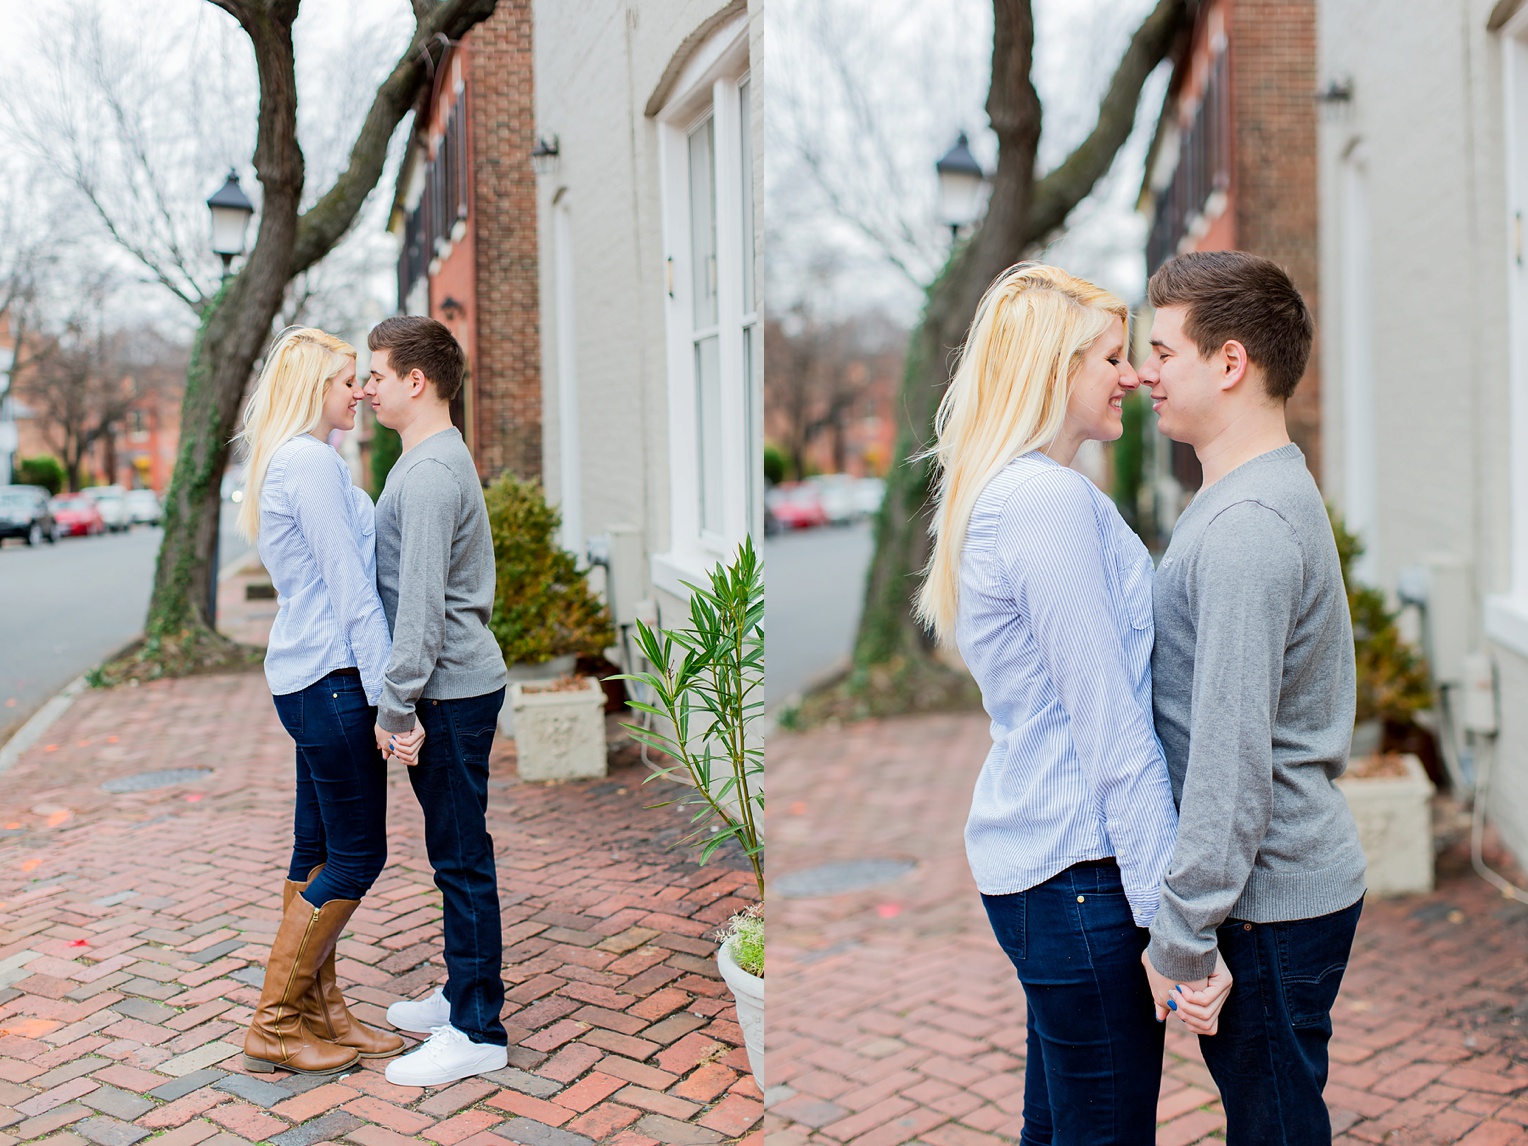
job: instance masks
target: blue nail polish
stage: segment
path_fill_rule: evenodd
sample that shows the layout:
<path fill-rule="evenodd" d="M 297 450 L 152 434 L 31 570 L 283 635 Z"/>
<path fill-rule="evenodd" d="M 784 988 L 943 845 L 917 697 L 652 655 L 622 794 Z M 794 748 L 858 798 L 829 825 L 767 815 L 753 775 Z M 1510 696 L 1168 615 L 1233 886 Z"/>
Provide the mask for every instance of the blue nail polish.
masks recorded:
<path fill-rule="evenodd" d="M 1169 1009 L 1175 1012 L 1177 1009 L 1175 1001 L 1170 999 L 1167 1004 Z"/>

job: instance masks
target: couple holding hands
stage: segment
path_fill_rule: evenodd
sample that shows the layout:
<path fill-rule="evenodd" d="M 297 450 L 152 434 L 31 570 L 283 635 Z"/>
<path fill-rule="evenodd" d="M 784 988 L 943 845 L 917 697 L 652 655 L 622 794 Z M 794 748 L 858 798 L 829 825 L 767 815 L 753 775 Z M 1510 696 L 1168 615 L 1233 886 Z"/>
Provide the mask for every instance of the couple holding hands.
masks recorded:
<path fill-rule="evenodd" d="M 1016 968 L 1028 1002 L 1023 1144 L 1153 1143 L 1166 1018 L 1175 1015 L 1199 1036 L 1204 1060 L 1221 1092 L 1229 1144 L 1331 1142 L 1324 1097 L 1331 1016 L 1362 908 L 1366 867 L 1353 818 L 1333 781 L 1346 768 L 1357 690 L 1353 640 L 1337 549 L 1321 495 L 1285 425 L 1285 404 L 1304 372 L 1315 332 L 1310 310 L 1284 271 L 1264 258 L 1227 251 L 1180 255 L 1151 277 L 1151 353 L 1137 373 L 1128 363 L 1128 310 L 1117 297 L 1051 266 L 1019 263 L 988 287 L 939 415 L 934 457 L 941 468 L 932 559 L 917 604 L 938 637 L 956 645 L 980 687 L 995 741 L 978 778 L 965 834 L 969 861 L 996 937 Z M 1107 497 L 1069 466 L 1082 442 L 1120 437 L 1124 396 L 1148 386 L 1163 434 L 1195 448 L 1205 483 L 1178 521 L 1158 568 Z"/>
<path fill-rule="evenodd" d="M 507 1065 L 507 1034 L 502 1024 L 501 925 L 493 846 L 486 824 L 488 759 L 507 680 L 502 654 L 488 628 L 496 580 L 489 522 L 476 468 L 449 411 L 466 373 L 464 353 L 446 326 L 428 317 L 394 317 L 369 332 L 370 377 L 358 379 L 354 347 L 318 329 L 295 327 L 282 332 L 270 348 L 244 417 L 249 476 L 238 527 L 257 547 L 279 597 L 264 667 L 279 717 L 296 744 L 295 841 L 261 996 L 245 1039 L 245 1068 L 327 1075 L 353 1068 L 359 1058 L 394 1057 L 406 1046 L 401 1035 L 368 1027 L 350 1014 L 335 978 L 335 950 L 342 931 L 386 863 L 386 758 L 403 760 L 424 817 L 426 849 L 442 896 L 447 985 L 425 999 L 395 1003 L 386 1013 L 390 1025 L 430 1036 L 421 1047 L 389 1064 L 386 1079 L 400 1085 L 433 1086 Z M 328 440 L 333 431 L 351 429 L 362 398 L 370 400 L 379 423 L 400 432 L 402 451 L 374 508 Z"/>

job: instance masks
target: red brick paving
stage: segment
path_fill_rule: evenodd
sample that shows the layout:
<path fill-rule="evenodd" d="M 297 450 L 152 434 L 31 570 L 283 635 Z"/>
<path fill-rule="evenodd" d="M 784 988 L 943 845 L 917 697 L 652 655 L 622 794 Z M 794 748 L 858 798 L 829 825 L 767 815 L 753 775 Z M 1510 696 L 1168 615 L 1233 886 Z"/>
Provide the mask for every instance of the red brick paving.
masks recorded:
<path fill-rule="evenodd" d="M 390 1086 L 376 1061 L 334 1081 L 243 1073 L 239 1055 L 266 951 L 278 920 L 290 835 L 290 747 L 260 674 L 208 677 L 86 693 L 0 782 L 0 1146 L 46 1138 L 59 1145 L 130 1143 L 160 1130 L 159 1146 L 266 1141 L 293 1146 L 343 1139 L 364 1146 L 426 1141 L 442 1146 L 712 1143 L 756 1133 L 763 1102 L 750 1075 L 731 999 L 714 965 L 714 930 L 752 895 L 752 872 L 724 860 L 698 868 L 672 845 L 687 819 L 672 808 L 650 810 L 654 792 L 633 752 L 618 757 L 607 780 L 551 785 L 518 783 L 511 744 L 496 746 L 491 762 L 490 828 L 495 837 L 505 929 L 510 1066 L 495 1075 L 428 1090 Z M 395 998 L 418 996 L 443 980 L 439 901 L 423 851 L 421 814 L 399 766 L 390 776 L 390 861 L 339 945 L 338 975 L 359 1017 L 377 1023 Z M 211 777 L 156 791 L 112 796 L 101 782 L 154 769 L 214 768 Z M 261 609 L 229 609 L 229 621 L 259 630 Z"/>
<path fill-rule="evenodd" d="M 768 750 L 772 871 L 782 874 L 830 861 L 880 857 L 917 859 L 916 871 L 878 889 L 821 899 L 772 899 L 768 1083 L 765 1130 L 770 1146 L 903 1146 L 990 1146 L 1017 1138 L 1021 1127 L 1025 1005 L 1011 966 L 992 938 L 965 861 L 962 834 L 972 786 L 990 740 L 984 717 L 958 715 L 899 719 L 772 737 Z M 1331 1080 L 1326 1093 L 1339 1143 L 1528 1144 L 1528 908 L 1502 899 L 1471 873 L 1457 846 L 1441 856 L 1436 894 L 1368 902 L 1334 1017 Z M 1157 1141 L 1162 1146 L 1221 1140 L 1224 1124 L 1217 1093 L 1192 1037 L 1174 1022 L 1169 1026 Z"/>

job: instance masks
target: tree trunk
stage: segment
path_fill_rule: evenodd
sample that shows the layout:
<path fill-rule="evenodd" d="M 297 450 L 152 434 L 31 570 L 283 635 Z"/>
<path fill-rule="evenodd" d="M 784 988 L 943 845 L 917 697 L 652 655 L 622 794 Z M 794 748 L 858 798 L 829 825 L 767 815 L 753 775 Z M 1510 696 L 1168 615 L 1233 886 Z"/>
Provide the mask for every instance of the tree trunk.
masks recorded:
<path fill-rule="evenodd" d="M 147 620 L 145 648 L 126 664 L 109 669 L 102 679 L 174 673 L 240 654 L 208 623 L 207 606 L 213 583 L 221 481 L 248 380 L 266 344 L 290 279 L 322 259 L 343 238 L 381 174 L 391 134 L 428 84 L 441 55 L 440 40 L 455 41 L 493 13 L 498 0 L 447 0 L 415 7 L 418 21 L 412 42 L 378 90 L 344 172 L 314 206 L 299 216 L 305 171 L 297 136 L 297 93 L 291 27 L 297 13 L 296 1 L 212 0 L 237 18 L 253 44 L 260 90 L 259 120 L 254 165 L 263 190 L 259 232 L 244 266 L 203 305 L 186 377 L 178 457 L 164 508 L 163 533 Z"/>
<path fill-rule="evenodd" d="M 906 415 L 900 425 L 882 509 L 876 524 L 876 544 L 848 689 L 860 711 L 887 712 L 939 706 L 969 694 L 969 685 L 936 662 L 932 642 L 913 617 L 912 600 L 931 549 L 932 461 L 912 460 L 932 443 L 934 417 L 955 359 L 984 290 L 998 274 L 1025 256 L 1065 221 L 1066 214 L 1092 189 L 1130 133 L 1142 83 L 1189 23 L 1185 0 L 1161 0 L 1134 35 L 1102 102 L 1097 126 L 1066 162 L 1037 182 L 1033 173 L 1043 111 L 1030 78 L 1034 29 L 1029 0 L 994 0 L 995 26 L 992 74 L 987 111 L 1000 146 L 987 215 L 969 240 L 957 246 L 928 291 L 923 315 L 909 342 L 898 406 Z"/>

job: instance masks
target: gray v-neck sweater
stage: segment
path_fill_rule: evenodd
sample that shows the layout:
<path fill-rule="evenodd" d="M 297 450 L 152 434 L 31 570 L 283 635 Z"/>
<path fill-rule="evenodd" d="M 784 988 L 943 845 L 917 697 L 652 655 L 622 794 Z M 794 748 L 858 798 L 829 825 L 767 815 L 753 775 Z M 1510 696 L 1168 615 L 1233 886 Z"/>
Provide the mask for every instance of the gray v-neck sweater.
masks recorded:
<path fill-rule="evenodd" d="M 1349 907 L 1364 891 L 1366 866 L 1346 800 L 1332 782 L 1345 770 L 1355 710 L 1356 680 L 1352 630 L 1335 542 L 1322 498 L 1298 448 L 1293 443 L 1252 459 L 1199 493 L 1179 520 L 1156 575 L 1154 590 L 1156 641 L 1152 659 L 1155 718 L 1180 814 L 1177 843 L 1151 930 L 1150 959 L 1159 972 L 1176 980 L 1203 979 L 1214 967 L 1217 927 L 1228 918 L 1258 923 L 1313 918 Z"/>

